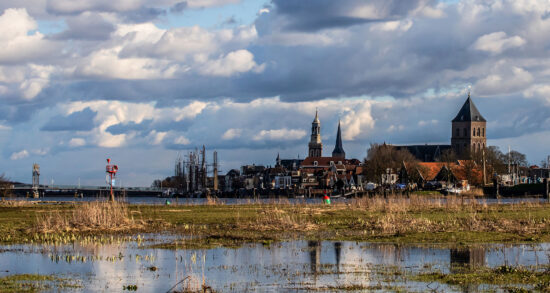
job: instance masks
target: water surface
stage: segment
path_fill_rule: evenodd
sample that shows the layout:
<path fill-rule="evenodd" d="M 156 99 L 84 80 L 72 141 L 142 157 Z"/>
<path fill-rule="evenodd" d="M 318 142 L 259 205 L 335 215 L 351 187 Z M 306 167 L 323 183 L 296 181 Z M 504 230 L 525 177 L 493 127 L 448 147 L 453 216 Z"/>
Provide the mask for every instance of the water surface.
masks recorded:
<path fill-rule="evenodd" d="M 465 266 L 497 267 L 502 265 L 519 266 L 532 266 L 549 264 L 550 243 L 531 245 L 485 245 L 459 249 L 382 244 L 342 241 L 287 241 L 266 246 L 259 244 L 247 244 L 237 249 L 221 248 L 198 250 L 169 250 L 144 248 L 151 244 L 146 241 L 104 245 L 91 244 L 51 245 L 22 245 L 0 246 L 0 276 L 19 274 L 43 274 L 76 279 L 83 288 L 70 290 L 90 292 L 121 291 L 125 285 L 138 285 L 138 292 L 166 292 L 181 281 L 177 289 L 187 286 L 198 288 L 204 284 L 222 292 L 239 292 L 250 290 L 262 292 L 308 290 L 333 291 L 352 286 L 366 290 L 385 291 L 395 288 L 423 292 L 437 287 L 438 291 L 459 292 L 466 290 L 461 287 L 407 281 L 394 272 L 418 273 L 428 271 L 451 273 L 458 268 Z M 486 289 L 486 285 L 474 286 L 469 285 L 468 292 Z M 156 235 L 156 239 L 173 240 L 174 237 Z"/>

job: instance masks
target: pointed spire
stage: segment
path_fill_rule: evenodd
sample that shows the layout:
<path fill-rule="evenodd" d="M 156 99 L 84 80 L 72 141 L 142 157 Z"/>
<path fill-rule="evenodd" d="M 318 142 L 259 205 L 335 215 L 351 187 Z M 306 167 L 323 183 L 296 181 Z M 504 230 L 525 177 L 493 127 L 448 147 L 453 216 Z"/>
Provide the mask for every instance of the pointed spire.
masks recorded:
<path fill-rule="evenodd" d="M 313 123 L 320 123 L 320 121 L 318 117 L 318 108 L 316 108 L 316 112 L 315 117 Z"/>
<path fill-rule="evenodd" d="M 341 136 L 341 124 L 339 119 L 337 134 L 335 145 L 335 147 L 332 153 L 333 158 L 334 157 L 338 157 L 345 158 L 345 152 L 343 148 Z"/>

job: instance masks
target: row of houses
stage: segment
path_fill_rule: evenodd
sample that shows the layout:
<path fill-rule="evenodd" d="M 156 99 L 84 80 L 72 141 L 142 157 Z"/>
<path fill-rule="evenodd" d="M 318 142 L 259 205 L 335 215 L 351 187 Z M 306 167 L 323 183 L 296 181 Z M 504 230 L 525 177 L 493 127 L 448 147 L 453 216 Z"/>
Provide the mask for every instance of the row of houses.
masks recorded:
<path fill-rule="evenodd" d="M 224 186 L 223 191 L 228 192 L 233 192 L 239 189 L 243 189 L 247 190 L 256 189 L 263 190 L 284 189 L 298 191 L 320 192 L 323 190 L 343 190 L 362 189 L 365 182 L 363 171 L 363 165 L 358 159 L 348 159 L 325 157 L 313 158 L 309 157 L 304 160 L 296 159 L 286 160 L 282 160 L 277 156 L 276 164 L 272 167 L 267 167 L 255 165 L 248 165 L 242 166 L 240 170 L 232 169 L 224 177 Z"/>

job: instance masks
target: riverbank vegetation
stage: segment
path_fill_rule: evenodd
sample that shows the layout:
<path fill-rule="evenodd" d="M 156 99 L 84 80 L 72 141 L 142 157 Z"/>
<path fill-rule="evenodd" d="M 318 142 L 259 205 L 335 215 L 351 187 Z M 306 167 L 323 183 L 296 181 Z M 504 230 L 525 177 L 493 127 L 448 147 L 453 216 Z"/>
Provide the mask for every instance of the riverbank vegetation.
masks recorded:
<path fill-rule="evenodd" d="M 56 240 L 55 235 L 63 235 L 65 240 L 93 236 L 102 237 L 164 232 L 181 236 L 181 240 L 158 244 L 165 248 L 211 247 L 220 245 L 237 246 L 246 242 L 268 242 L 291 239 L 332 240 L 349 240 L 379 242 L 461 244 L 496 242 L 510 243 L 550 241 L 550 203 L 489 204 L 459 197 L 446 197 L 442 199 L 412 196 L 410 197 L 390 197 L 360 198 L 330 205 L 290 203 L 286 200 L 276 200 L 271 203 L 252 202 L 240 205 L 226 205 L 213 201 L 205 205 L 133 205 L 103 202 L 48 204 L 0 204 L 0 243 L 10 243 L 39 242 L 43 239 Z"/>
<path fill-rule="evenodd" d="M 65 289 L 69 289 L 73 290 L 81 288 L 83 287 L 71 279 L 60 278 L 53 275 L 22 274 L 14 275 L 0 277 L 0 292 L 31 292 L 52 291 L 56 291 Z"/>
<path fill-rule="evenodd" d="M 496 268 L 480 267 L 473 268 L 467 267 L 456 269 L 451 273 L 433 272 L 416 274 L 409 278 L 412 280 L 430 283 L 435 282 L 448 285 L 462 287 L 471 287 L 477 285 L 492 285 L 510 292 L 550 292 L 550 267 L 546 266 L 524 267 L 501 266 Z"/>

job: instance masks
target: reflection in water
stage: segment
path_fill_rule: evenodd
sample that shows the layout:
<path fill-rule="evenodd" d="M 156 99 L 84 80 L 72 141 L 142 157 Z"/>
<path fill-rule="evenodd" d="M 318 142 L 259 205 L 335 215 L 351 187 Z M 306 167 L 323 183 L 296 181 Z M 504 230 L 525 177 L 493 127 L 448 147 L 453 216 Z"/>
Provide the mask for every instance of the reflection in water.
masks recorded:
<path fill-rule="evenodd" d="M 450 249 L 367 243 L 344 241 L 340 242 L 324 241 L 291 241 L 275 243 L 268 247 L 258 244 L 249 244 L 237 249 L 219 248 L 204 250 L 179 250 L 141 249 L 134 243 L 123 243 L 115 245 L 82 245 L 51 246 L 41 245 L 0 246 L 0 277 L 13 274 L 52 274 L 81 280 L 85 291 L 120 291 L 124 285 L 137 284 L 141 292 L 165 292 L 172 286 L 188 276 L 192 276 L 200 286 L 203 281 L 217 291 L 234 292 L 246 291 L 252 288 L 258 291 L 294 291 L 298 289 L 319 289 L 345 285 L 356 285 L 368 288 L 379 284 L 404 287 L 404 291 L 428 291 L 427 283 L 406 281 L 392 275 L 396 269 L 413 274 L 427 271 L 456 272 L 461 267 L 480 266 L 495 267 L 503 265 L 524 266 L 549 263 L 550 244 L 504 246 L 492 245 L 461 249 Z M 477 287 L 449 287 L 440 283 L 438 291 L 477 291 Z M 73 256 L 85 257 L 86 261 L 73 261 Z M 154 272 L 147 269 L 153 266 L 157 268 Z"/>
<path fill-rule="evenodd" d="M 342 244 L 341 242 L 335 242 L 334 245 L 335 254 L 336 262 L 336 267 L 338 274 L 340 271 L 340 261 L 342 250 L 341 252 Z"/>
<path fill-rule="evenodd" d="M 485 248 L 479 247 L 469 247 L 465 248 L 450 249 L 450 269 L 449 269 L 451 273 L 457 273 L 464 272 L 464 270 L 474 269 L 475 268 L 485 266 Z M 474 292 L 479 292 L 480 290 L 479 285 L 473 284 L 460 284 L 461 291 L 465 293 Z"/>
<path fill-rule="evenodd" d="M 315 274 L 319 273 L 320 271 L 321 259 L 321 242 L 319 241 L 308 241 L 308 245 L 310 257 L 310 264 L 311 272 Z"/>
<path fill-rule="evenodd" d="M 450 249 L 450 271 L 453 272 L 462 270 L 466 267 L 471 268 L 485 266 L 485 248 L 479 247 L 470 247 L 466 248 Z"/>

